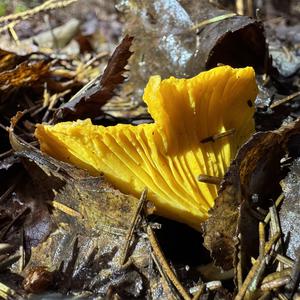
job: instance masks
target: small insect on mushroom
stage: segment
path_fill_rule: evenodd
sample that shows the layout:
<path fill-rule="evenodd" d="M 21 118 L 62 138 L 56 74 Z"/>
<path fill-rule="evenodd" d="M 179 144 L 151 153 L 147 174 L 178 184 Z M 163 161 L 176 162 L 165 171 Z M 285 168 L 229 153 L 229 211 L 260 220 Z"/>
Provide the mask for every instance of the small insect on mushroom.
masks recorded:
<path fill-rule="evenodd" d="M 136 126 L 125 124 L 107 127 L 93 125 L 90 119 L 59 123 L 53 126 L 38 124 L 35 134 L 39 141 L 42 151 L 60 160 L 68 162 L 85 169 L 94 175 L 103 173 L 107 179 L 123 192 L 139 196 L 146 186 L 149 190 L 148 199 L 154 203 L 157 214 L 182 222 L 199 230 L 201 222 L 207 219 L 209 210 L 214 204 L 218 188 L 215 184 L 198 181 L 199 175 L 205 175 L 209 177 L 222 178 L 239 148 L 254 131 L 254 123 L 253 119 L 254 107 L 249 105 L 249 99 L 253 104 L 257 94 L 254 70 L 250 67 L 235 69 L 228 66 L 221 66 L 205 72 L 190 79 L 177 79 L 173 77 L 163 80 L 158 76 L 151 76 L 144 92 L 144 100 L 155 123 Z"/>

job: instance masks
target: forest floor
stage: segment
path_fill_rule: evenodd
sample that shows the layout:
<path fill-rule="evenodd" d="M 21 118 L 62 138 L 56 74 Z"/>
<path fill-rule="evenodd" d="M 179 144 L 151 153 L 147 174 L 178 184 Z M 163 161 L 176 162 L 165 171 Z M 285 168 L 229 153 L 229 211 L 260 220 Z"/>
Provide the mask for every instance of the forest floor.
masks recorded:
<path fill-rule="evenodd" d="M 0 1 L 0 298 L 7 299 L 281 299 L 300 299 L 300 72 L 300 1 L 228 1 L 124 0 L 116 1 L 94 0 L 77 0 L 19 1 Z M 90 118 L 94 125 L 113 126 L 120 124 L 135 125 L 153 123 L 153 119 L 166 111 L 164 106 L 157 108 L 156 115 L 150 115 L 143 100 L 144 89 L 151 76 L 191 78 L 202 72 L 226 65 L 239 69 L 250 65 L 254 70 L 258 93 L 255 102 L 247 98 L 247 106 L 241 111 L 234 105 L 225 112 L 216 107 L 215 115 L 239 119 L 230 110 L 246 115 L 246 109 L 253 109 L 255 125 L 226 168 L 222 175 L 197 174 L 199 181 L 219 191 L 207 220 L 192 227 L 179 210 L 169 214 L 172 220 L 156 215 L 156 206 L 148 198 L 152 197 L 151 184 L 136 197 L 121 191 L 100 173 L 91 172 L 97 164 L 87 167 L 95 152 L 91 150 L 81 157 L 83 162 L 76 167 L 41 152 L 36 131 L 38 124 L 52 125 L 67 121 Z M 149 151 L 138 155 L 138 141 L 121 150 L 112 141 L 107 151 L 109 158 L 121 151 L 129 160 L 133 157 L 156 166 L 157 170 L 146 174 L 154 183 L 158 175 L 169 184 L 171 193 L 176 189 L 167 178 Z M 224 133 L 214 132 L 198 142 L 201 152 L 211 142 L 217 147 L 219 140 L 230 139 L 240 128 L 227 128 Z M 179 130 L 182 123 L 190 124 L 174 101 L 165 114 L 175 113 L 177 122 L 173 126 Z M 48 136 L 44 139 L 67 161 L 72 151 Z M 91 136 L 70 135 L 66 129 L 65 138 L 78 138 L 86 145 Z M 121 175 L 125 163 L 113 165 L 112 169 Z M 204 118 L 201 126 L 209 127 L 216 122 Z M 184 130 L 184 135 L 192 138 L 192 125 Z M 184 138 L 174 131 L 180 143 L 184 144 Z M 136 169 L 130 176 L 139 176 L 140 169 Z M 208 81 L 208 89 L 214 90 Z"/>

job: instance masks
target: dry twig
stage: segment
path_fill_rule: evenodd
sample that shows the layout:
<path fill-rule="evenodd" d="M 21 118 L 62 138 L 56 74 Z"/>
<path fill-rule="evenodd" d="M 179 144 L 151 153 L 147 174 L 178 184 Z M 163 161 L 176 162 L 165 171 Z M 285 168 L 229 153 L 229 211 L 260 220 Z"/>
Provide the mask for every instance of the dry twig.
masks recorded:
<path fill-rule="evenodd" d="M 6 16 L 0 17 L 0 24 L 9 23 L 2 26 L 0 28 L 0 33 L 9 30 L 13 37 L 16 42 L 18 41 L 18 38 L 14 30 L 14 28 L 18 23 L 27 19 L 38 13 L 56 9 L 63 8 L 71 4 L 76 2 L 78 0 L 62 0 L 56 1 L 52 0 L 48 0 L 42 4 L 33 8 L 20 13 L 12 14 Z"/>
<path fill-rule="evenodd" d="M 145 202 L 147 198 L 147 189 L 145 188 L 140 198 L 135 214 L 133 220 L 129 229 L 125 240 L 126 240 L 122 253 L 120 256 L 120 265 L 124 265 L 126 261 L 128 253 L 129 246 L 132 239 L 133 233 L 135 229 L 138 222 L 139 217 L 143 208 Z"/>
<path fill-rule="evenodd" d="M 147 230 L 148 237 L 155 256 L 161 267 L 163 271 L 167 276 L 172 283 L 180 294 L 184 300 L 191 300 L 191 298 L 179 281 L 167 262 L 165 257 L 159 246 L 158 242 L 152 229 L 149 224 Z"/>
<path fill-rule="evenodd" d="M 286 97 L 284 97 L 284 98 L 277 101 L 270 105 L 271 110 L 272 109 L 288 102 L 291 100 L 292 100 L 297 97 L 300 96 L 300 91 L 299 91 L 297 92 L 296 92 Z"/>

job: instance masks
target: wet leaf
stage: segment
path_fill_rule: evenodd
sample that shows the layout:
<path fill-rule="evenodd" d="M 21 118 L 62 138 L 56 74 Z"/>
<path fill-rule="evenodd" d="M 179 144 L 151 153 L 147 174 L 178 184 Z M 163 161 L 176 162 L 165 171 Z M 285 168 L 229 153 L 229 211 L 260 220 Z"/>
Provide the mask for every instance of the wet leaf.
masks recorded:
<path fill-rule="evenodd" d="M 47 202 L 52 200 L 54 196 L 53 189 L 57 189 L 61 186 L 59 181 L 49 180 L 48 176 L 42 172 L 36 165 L 29 161 L 22 159 L 23 158 L 16 153 L 12 157 L 11 155 L 12 160 L 6 169 L 13 168 L 12 172 L 6 172 L 6 179 L 13 176 L 14 180 L 10 180 L 11 182 L 7 189 L 10 192 L 1 204 L 1 208 L 6 210 L 6 215 L 15 223 L 19 224 L 19 227 L 14 225 L 4 234 L 1 237 L 15 242 L 16 236 L 24 236 L 24 240 L 25 252 L 30 251 L 30 246 L 35 246 L 46 239 L 55 227 L 50 215 L 49 208 Z M 18 242 L 21 242 L 21 238 L 17 238 Z M 15 175 L 9 175 L 10 173 Z"/>
<path fill-rule="evenodd" d="M 263 73 L 268 64 L 265 60 L 268 56 L 268 50 L 265 40 L 263 24 L 248 17 L 235 15 L 230 11 L 220 10 L 206 1 L 175 1 L 152 0 L 142 1 L 128 0 L 119 2 L 119 9 L 124 14 L 126 21 L 126 31 L 135 38 L 132 46 L 134 53 L 130 61 L 130 77 L 128 83 L 134 91 L 133 95 L 138 102 L 143 92 L 143 89 L 149 77 L 154 74 L 158 74 L 163 78 L 174 76 L 182 78 L 194 76 L 201 71 L 215 67 L 220 63 L 236 67 L 253 66 L 258 73 Z"/>
<path fill-rule="evenodd" d="M 132 37 L 126 36 L 115 50 L 110 59 L 102 75 L 89 83 L 80 90 L 72 99 L 57 110 L 55 117 L 56 120 L 69 120 L 80 119 L 90 117 L 95 117 L 101 115 L 101 108 L 114 94 L 116 87 L 123 82 L 125 78 L 122 74 L 126 71 L 125 68 L 132 53 L 129 50 L 133 39 Z"/>
<path fill-rule="evenodd" d="M 257 206 L 267 208 L 270 204 L 269 199 L 276 199 L 280 190 L 279 182 L 282 175 L 280 167 L 280 159 L 285 155 L 288 141 L 291 136 L 299 134 L 300 128 L 300 120 L 296 122 L 282 127 L 276 131 L 260 132 L 256 133 L 239 151 L 236 158 L 232 163 L 226 175 L 214 207 L 211 211 L 211 216 L 204 224 L 203 228 L 205 237 L 204 242 L 205 246 L 210 250 L 216 264 L 227 270 L 234 266 L 237 245 L 240 243 L 243 259 L 242 264 L 245 271 L 251 257 L 257 257 L 258 241 L 258 220 L 252 212 Z M 254 195 L 255 201 L 251 200 Z"/>
<path fill-rule="evenodd" d="M 188 67 L 192 72 L 196 72 L 200 68 L 210 69 L 216 66 L 220 63 L 236 67 L 252 66 L 258 74 L 268 72 L 270 65 L 270 61 L 268 55 L 268 49 L 265 38 L 264 28 L 262 23 L 248 16 L 232 15 L 230 11 L 220 9 L 215 6 L 204 1 L 181 1 L 181 3 L 190 16 L 193 21 L 193 28 L 198 29 L 197 36 L 197 49 Z M 215 17 L 216 21 L 212 21 Z"/>

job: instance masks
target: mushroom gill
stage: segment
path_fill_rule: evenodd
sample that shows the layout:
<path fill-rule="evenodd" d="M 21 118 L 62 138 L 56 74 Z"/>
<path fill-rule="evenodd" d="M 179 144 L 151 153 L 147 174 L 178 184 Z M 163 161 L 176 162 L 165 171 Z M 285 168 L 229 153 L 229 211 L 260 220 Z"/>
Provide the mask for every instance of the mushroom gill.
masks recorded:
<path fill-rule="evenodd" d="M 201 222 L 207 219 L 209 209 L 214 206 L 214 201 L 217 196 L 217 185 L 197 181 L 199 174 L 222 178 L 239 148 L 254 131 L 253 112 L 257 89 L 254 72 L 251 67 L 236 69 L 226 66 L 220 66 L 189 79 L 177 79 L 173 77 L 163 80 L 158 76 L 151 77 L 144 91 L 144 100 L 155 123 L 136 126 L 125 124 L 107 127 L 93 125 L 90 119 L 59 123 L 53 126 L 38 124 L 35 134 L 39 141 L 42 151 L 56 158 L 73 164 L 87 170 L 93 175 L 103 173 L 107 179 L 123 192 L 139 196 L 144 188 L 148 187 L 148 197 L 155 205 L 157 214 L 182 222 L 199 230 Z M 211 137 L 228 131 L 233 133 L 229 135 L 223 134 L 218 140 Z"/>

